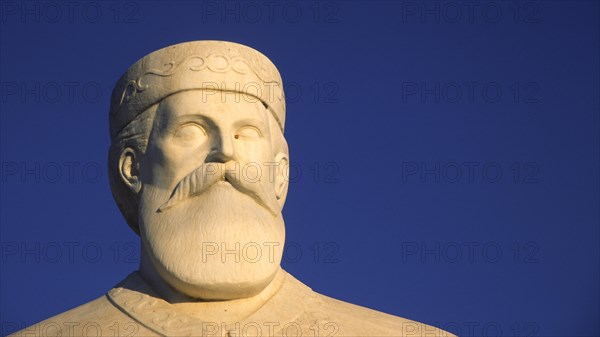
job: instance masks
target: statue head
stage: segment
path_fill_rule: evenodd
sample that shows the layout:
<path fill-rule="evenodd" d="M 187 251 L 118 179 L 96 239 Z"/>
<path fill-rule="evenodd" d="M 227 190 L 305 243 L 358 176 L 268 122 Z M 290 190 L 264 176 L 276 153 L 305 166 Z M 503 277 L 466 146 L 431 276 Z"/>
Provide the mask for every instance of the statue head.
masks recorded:
<path fill-rule="evenodd" d="M 141 237 L 143 255 L 166 283 L 185 295 L 208 300 L 234 299 L 248 297 L 258 293 L 270 283 L 278 270 L 283 252 L 285 229 L 281 212 L 287 195 L 289 159 L 287 144 L 284 137 L 285 101 L 281 78 L 276 68 L 266 56 L 251 48 L 235 43 L 219 41 L 195 41 L 175 45 L 158 50 L 137 61 L 119 80 L 113 92 L 110 113 L 109 177 L 113 196 L 128 225 Z"/>

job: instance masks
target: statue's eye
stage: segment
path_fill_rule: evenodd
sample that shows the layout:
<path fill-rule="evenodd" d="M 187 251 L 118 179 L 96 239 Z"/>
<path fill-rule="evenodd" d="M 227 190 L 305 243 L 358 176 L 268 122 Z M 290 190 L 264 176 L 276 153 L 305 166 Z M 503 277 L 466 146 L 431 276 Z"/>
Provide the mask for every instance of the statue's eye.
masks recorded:
<path fill-rule="evenodd" d="M 261 137 L 262 135 L 260 131 L 255 127 L 251 126 L 244 126 L 237 130 L 237 131 L 235 135 L 235 139 L 257 139 Z"/>
<path fill-rule="evenodd" d="M 183 145 L 190 145 L 199 144 L 205 141 L 207 137 L 205 130 L 199 125 L 195 123 L 188 123 L 181 126 L 175 131 L 173 136 L 176 141 Z"/>

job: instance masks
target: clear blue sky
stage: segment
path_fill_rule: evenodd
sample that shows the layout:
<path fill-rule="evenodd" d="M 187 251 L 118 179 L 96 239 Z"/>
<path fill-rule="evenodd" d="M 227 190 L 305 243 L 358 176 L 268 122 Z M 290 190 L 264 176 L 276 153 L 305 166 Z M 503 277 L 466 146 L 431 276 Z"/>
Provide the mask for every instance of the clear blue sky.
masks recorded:
<path fill-rule="evenodd" d="M 111 197 L 106 171 L 109 96 L 116 79 L 136 60 L 154 50 L 180 42 L 205 39 L 228 40 L 252 46 L 267 55 L 278 67 L 284 79 L 288 101 L 286 135 L 294 168 L 285 214 L 288 244 L 283 267 L 315 290 L 336 298 L 441 327 L 464 336 L 522 336 L 598 336 L 599 299 L 599 4 L 595 1 L 532 1 L 441 2 L 399 1 L 270 2 L 112 1 L 66 2 L 2 1 L 0 14 L 1 228 L 1 335 L 69 309 L 100 296 L 138 266 L 138 237 L 127 227 Z"/>

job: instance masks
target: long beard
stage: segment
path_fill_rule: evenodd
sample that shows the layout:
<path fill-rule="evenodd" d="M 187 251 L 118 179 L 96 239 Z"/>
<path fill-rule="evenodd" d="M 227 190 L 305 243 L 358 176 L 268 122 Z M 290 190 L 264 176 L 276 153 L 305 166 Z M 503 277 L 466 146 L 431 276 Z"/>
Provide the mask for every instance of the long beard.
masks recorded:
<path fill-rule="evenodd" d="M 210 300 L 242 298 L 254 295 L 266 287 L 275 275 L 280 265 L 285 237 L 285 226 L 280 212 L 275 215 L 266 208 L 261 206 L 251 197 L 235 189 L 227 183 L 219 181 L 201 194 L 180 202 L 177 206 L 161 212 L 156 211 L 169 197 L 170 192 L 147 186 L 143 188 L 139 211 L 142 242 L 153 265 L 163 279 L 173 287 L 188 296 Z"/>

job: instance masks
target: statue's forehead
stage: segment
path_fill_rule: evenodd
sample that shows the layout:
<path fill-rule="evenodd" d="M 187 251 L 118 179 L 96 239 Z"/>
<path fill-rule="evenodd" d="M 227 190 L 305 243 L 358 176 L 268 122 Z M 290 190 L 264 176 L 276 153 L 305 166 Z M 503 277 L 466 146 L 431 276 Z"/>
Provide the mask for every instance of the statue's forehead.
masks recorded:
<path fill-rule="evenodd" d="M 163 114 L 163 118 L 167 119 L 190 115 L 199 115 L 216 119 L 222 118 L 227 119 L 235 118 L 238 119 L 253 118 L 266 119 L 267 110 L 261 102 L 255 97 L 241 93 L 231 92 L 200 90 L 189 90 L 180 92 L 166 97 L 161 103 L 160 109 Z"/>

